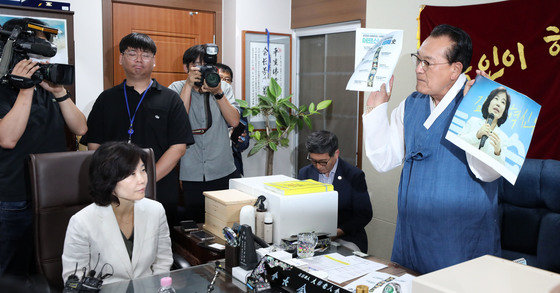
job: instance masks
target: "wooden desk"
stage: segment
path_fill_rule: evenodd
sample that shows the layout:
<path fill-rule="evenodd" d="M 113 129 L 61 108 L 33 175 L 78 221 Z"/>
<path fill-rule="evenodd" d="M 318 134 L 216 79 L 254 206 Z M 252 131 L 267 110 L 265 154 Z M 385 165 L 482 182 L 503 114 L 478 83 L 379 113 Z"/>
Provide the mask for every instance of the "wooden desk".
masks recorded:
<path fill-rule="evenodd" d="M 201 241 L 193 237 L 188 235 L 181 230 L 181 227 L 177 226 L 171 230 L 172 250 L 184 258 L 193 266 L 204 264 L 214 260 L 223 259 L 225 256 L 225 250 L 220 252 L 216 252 L 209 249 L 198 245 Z M 215 242 L 222 244 L 220 239 L 216 237 Z"/>

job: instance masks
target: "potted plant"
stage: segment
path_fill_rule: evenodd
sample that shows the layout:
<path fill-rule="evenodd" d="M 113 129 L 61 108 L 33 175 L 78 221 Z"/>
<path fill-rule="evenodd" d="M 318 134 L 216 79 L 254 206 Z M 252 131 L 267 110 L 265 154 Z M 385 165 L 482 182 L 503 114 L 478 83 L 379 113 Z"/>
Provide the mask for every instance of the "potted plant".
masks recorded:
<path fill-rule="evenodd" d="M 256 142 L 249 152 L 248 156 L 251 156 L 264 149 L 267 153 L 266 160 L 266 175 L 272 175 L 274 153 L 280 147 L 288 147 L 289 143 L 289 134 L 294 130 L 305 125 L 311 129 L 312 125 L 309 117 L 316 114 L 321 114 L 317 111 L 323 110 L 331 105 L 332 100 L 324 100 L 317 104 L 311 103 L 308 106 L 300 104 L 299 108 L 290 102 L 291 95 L 285 98 L 281 98 L 282 90 L 275 79 L 272 78 L 269 85 L 266 90 L 266 96 L 258 95 L 259 101 L 257 105 L 249 107 L 248 102 L 244 100 L 237 100 L 240 106 L 243 110 L 243 117 L 254 116 L 261 114 L 264 118 L 264 129 L 257 130 L 250 122 L 248 125 L 248 130 L 250 135 Z"/>

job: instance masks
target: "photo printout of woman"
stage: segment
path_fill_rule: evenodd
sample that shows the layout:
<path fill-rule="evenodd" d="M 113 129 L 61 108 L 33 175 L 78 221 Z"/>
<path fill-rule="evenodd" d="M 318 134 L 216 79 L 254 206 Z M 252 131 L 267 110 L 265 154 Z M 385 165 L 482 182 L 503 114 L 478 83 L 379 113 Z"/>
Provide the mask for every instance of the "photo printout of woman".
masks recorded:
<path fill-rule="evenodd" d="M 479 75 L 476 79 L 475 83 L 461 101 L 452 120 L 446 135 L 446 139 L 488 165 L 510 182 L 514 184 L 525 159 L 537 121 L 541 106 L 528 97 L 506 86 Z"/>

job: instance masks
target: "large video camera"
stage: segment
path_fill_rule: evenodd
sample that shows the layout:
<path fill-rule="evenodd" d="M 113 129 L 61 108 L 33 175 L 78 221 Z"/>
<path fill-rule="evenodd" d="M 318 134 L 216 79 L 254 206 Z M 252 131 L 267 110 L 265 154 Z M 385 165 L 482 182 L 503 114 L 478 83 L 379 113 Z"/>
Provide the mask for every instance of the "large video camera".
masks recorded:
<path fill-rule="evenodd" d="M 0 77 L 3 83 L 8 81 L 20 88 L 28 88 L 38 84 L 44 80 L 49 81 L 55 84 L 66 85 L 74 84 L 74 66 L 66 64 L 43 64 L 39 63 L 39 69 L 35 71 L 30 80 L 25 78 L 10 75 L 9 73 L 13 70 L 14 66 L 22 60 L 27 59 L 35 55 L 39 55 L 45 57 L 51 57 L 55 56 L 57 52 L 57 48 L 52 42 L 52 37 L 58 33 L 57 29 L 33 23 L 27 23 L 26 27 L 16 26 L 10 31 L 0 29 L 0 49 L 2 53 L 0 64 Z M 36 32 L 43 32 L 47 39 L 40 38 L 36 36 Z M 3 36 L 8 36 L 7 39 Z"/>
<path fill-rule="evenodd" d="M 196 82 L 195 85 L 202 86 L 205 80 L 208 86 L 212 88 L 216 87 L 220 84 L 221 80 L 216 67 L 218 51 L 219 51 L 218 46 L 215 44 L 210 43 L 205 45 L 205 53 L 203 59 L 206 65 L 201 66 L 197 66 L 200 70 L 202 77 L 200 82 Z"/>

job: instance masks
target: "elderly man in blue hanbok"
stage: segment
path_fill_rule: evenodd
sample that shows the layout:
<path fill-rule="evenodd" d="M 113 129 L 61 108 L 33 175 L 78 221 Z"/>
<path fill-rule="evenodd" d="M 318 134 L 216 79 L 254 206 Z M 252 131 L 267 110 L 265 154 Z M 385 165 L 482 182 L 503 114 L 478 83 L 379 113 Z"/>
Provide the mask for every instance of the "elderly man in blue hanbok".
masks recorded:
<path fill-rule="evenodd" d="M 420 273 L 426 273 L 459 263 L 485 254 L 500 255 L 500 231 L 498 223 L 498 174 L 444 138 L 459 103 L 474 81 L 466 82 L 465 71 L 472 57 L 472 44 L 469 36 L 463 30 L 447 25 L 440 25 L 435 28 L 412 57 L 416 65 L 417 90 L 408 97 L 387 118 L 387 103 L 390 97 L 384 84 L 379 91 L 371 93 L 366 104 L 366 113 L 363 118 L 366 154 L 376 170 L 384 172 L 403 164 L 398 197 L 398 216 L 391 260 Z M 388 85 L 392 88 L 393 78 Z"/>

